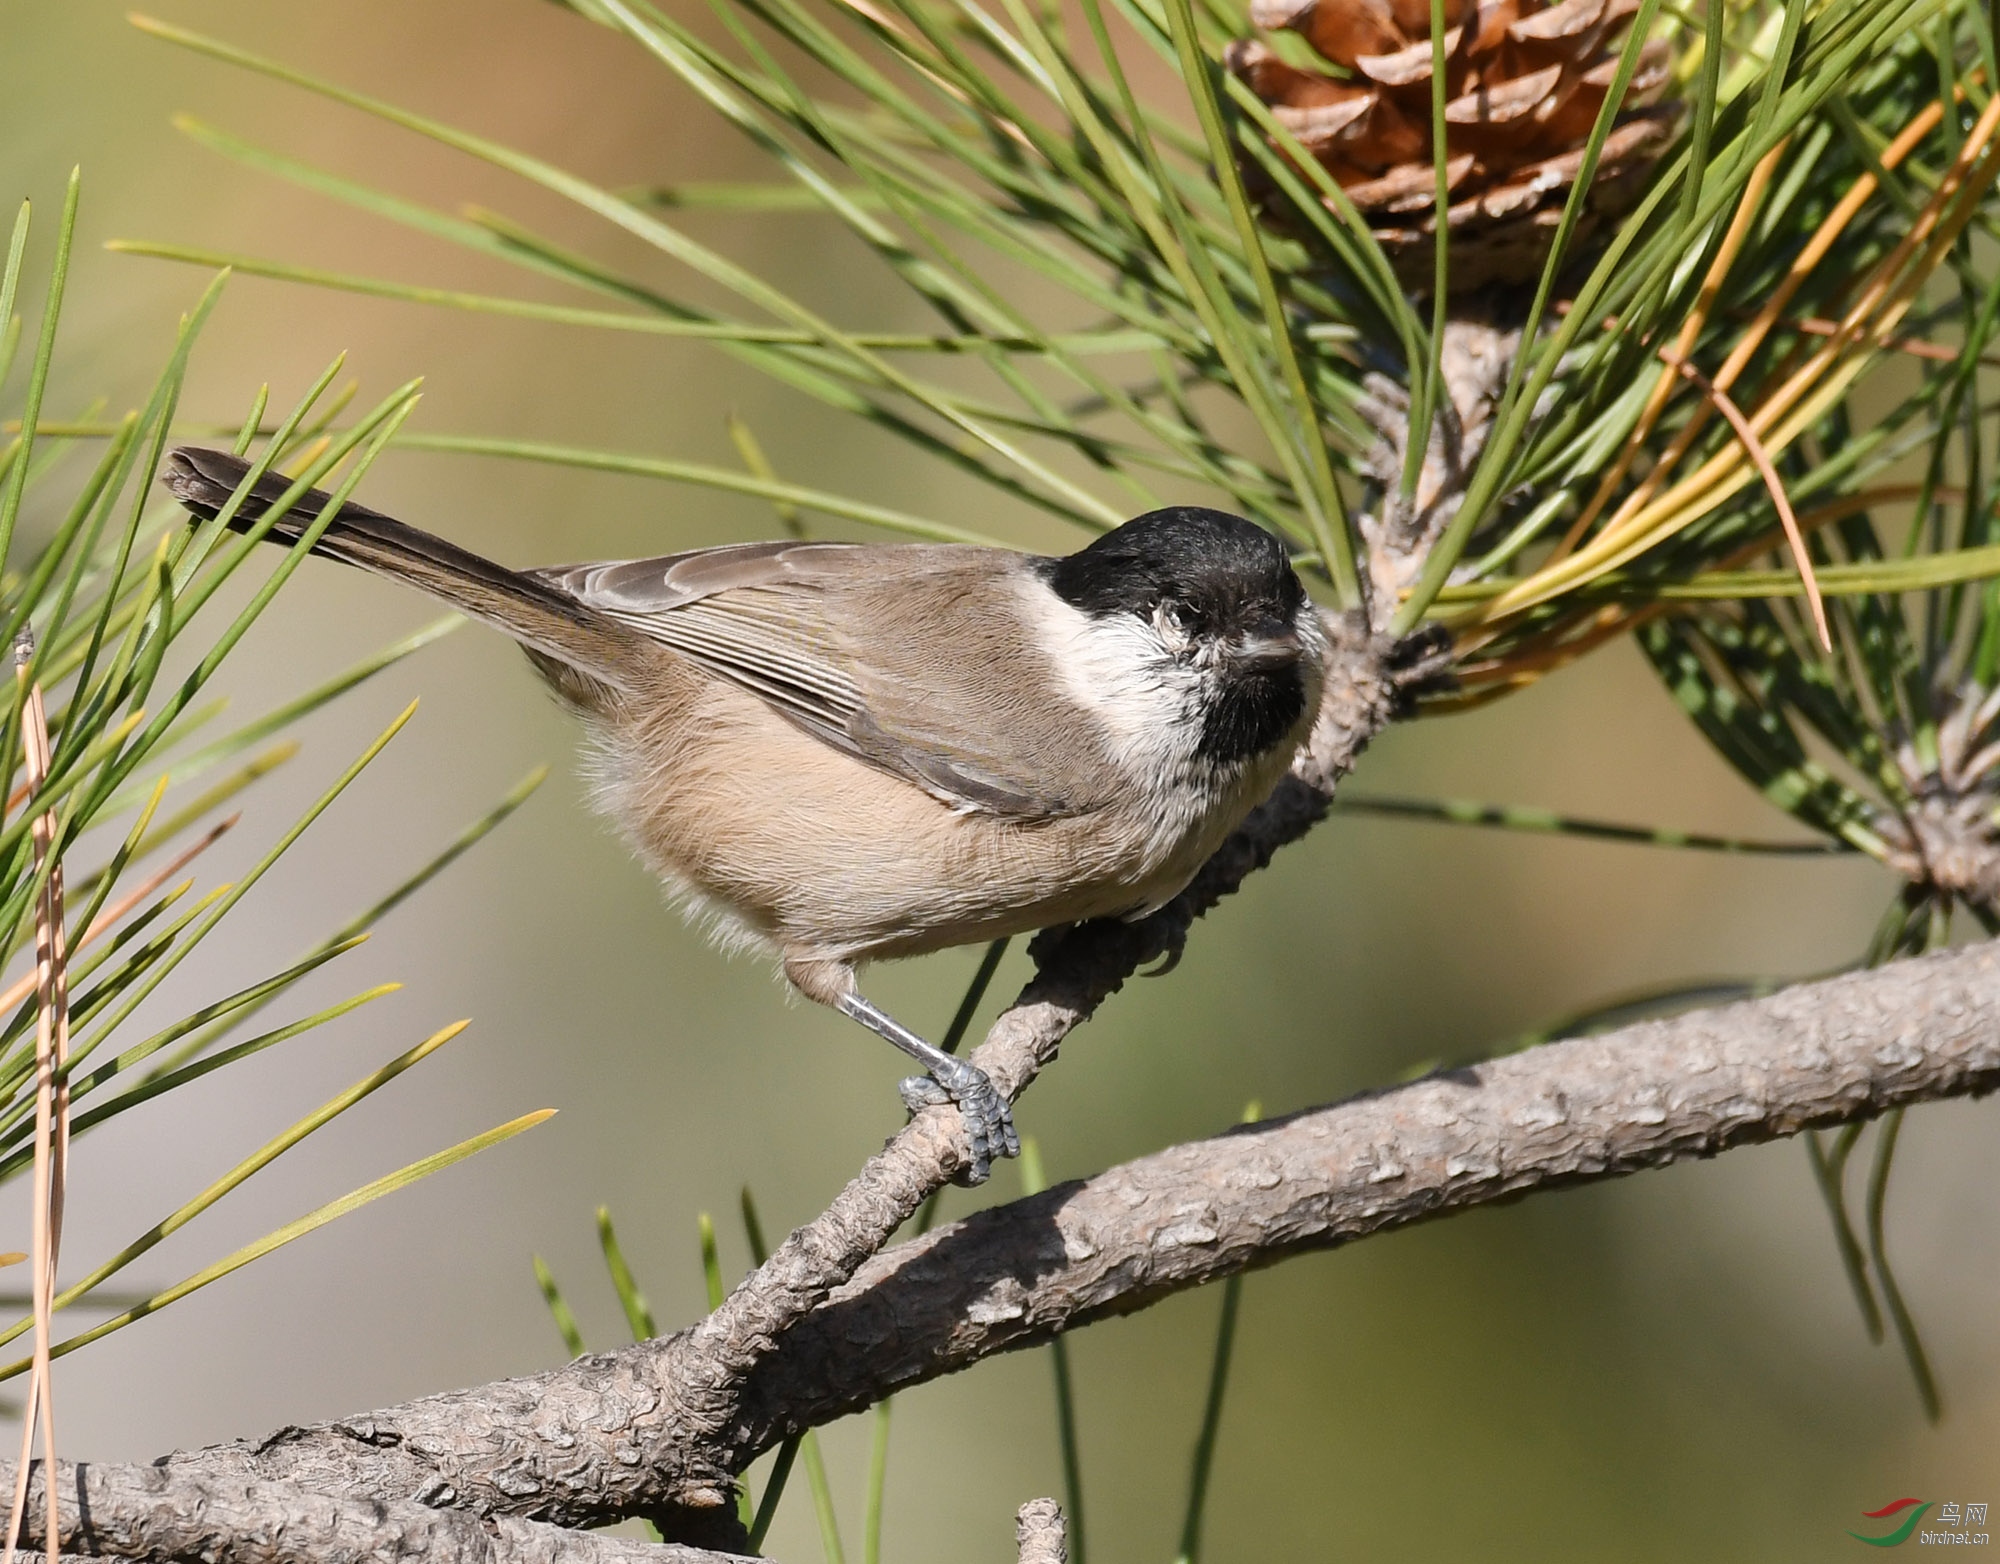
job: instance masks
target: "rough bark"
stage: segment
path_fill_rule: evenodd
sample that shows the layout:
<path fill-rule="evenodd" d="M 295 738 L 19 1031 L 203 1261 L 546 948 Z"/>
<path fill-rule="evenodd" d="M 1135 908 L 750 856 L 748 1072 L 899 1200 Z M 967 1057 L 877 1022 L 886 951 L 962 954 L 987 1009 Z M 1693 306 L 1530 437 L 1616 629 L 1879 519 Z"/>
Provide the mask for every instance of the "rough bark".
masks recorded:
<path fill-rule="evenodd" d="M 1364 458 L 1363 468 L 1377 489 L 1376 507 L 1359 515 L 1376 624 L 1387 626 L 1418 578 L 1431 550 L 1456 515 L 1484 447 L 1520 349 L 1520 329 L 1497 326 L 1480 311 L 1461 310 L 1445 323 L 1439 358 L 1443 395 L 1438 401 L 1412 493 L 1405 497 L 1401 483 L 1412 433 L 1410 391 L 1383 373 L 1368 374 L 1356 410 L 1378 436 Z"/>
<path fill-rule="evenodd" d="M 1874 1115 L 1900 1104 L 1988 1092 L 2000 1082 L 2000 944 L 1987 944 L 1809 984 L 1764 999 L 1548 1045 L 1183 1145 L 979 1214 L 878 1255 L 793 1332 L 751 1381 L 742 1425 L 751 1436 L 731 1459 L 743 1460 L 798 1427 L 821 1425 L 899 1390 L 1233 1273 L 1481 1204 L 1650 1168 Z"/>
<path fill-rule="evenodd" d="M 751 1564 L 738 1555 L 578 1531 L 508 1516 L 479 1517 L 463 1511 L 434 1509 L 412 1502 L 336 1496 L 288 1485 L 170 1467 L 63 1462 L 58 1467 L 63 1557 L 243 1564 L 378 1564 L 403 1558 L 433 1564 Z M 29 1508 L 21 1539 L 26 1561 L 42 1557 L 42 1468 L 38 1462 L 31 1474 Z M 3 1480 L 11 1489 L 14 1468 L 7 1466 Z"/>
<path fill-rule="evenodd" d="M 344 1563 L 355 1529 L 373 1523 L 450 1558 L 579 1558 L 591 1540 L 481 1521 L 439 1475 L 432 1432 L 457 1420 L 446 1454 L 459 1461 L 474 1444 L 513 1493 L 486 1515 L 601 1522 L 653 1508 L 667 1484 L 648 1485 L 644 1461 L 664 1452 L 667 1477 L 695 1466 L 734 1472 L 787 1431 L 833 1419 L 897 1390 L 1218 1277 L 1446 1213 L 1870 1116 L 1900 1104 L 1989 1091 L 2000 1083 L 2000 945 L 1983 945 L 1801 986 L 1770 998 L 1556 1043 L 1172 1149 L 973 1217 L 874 1258 L 787 1334 L 741 1385 L 724 1434 L 663 1425 L 656 1362 L 694 1338 L 693 1331 L 553 1370 L 250 1444 L 190 1452 L 147 1468 L 91 1468 L 89 1551 L 156 1560 L 186 1556 L 264 1564 L 268 1524 L 229 1542 L 226 1508 L 207 1508 L 199 1548 L 166 1547 L 191 1532 L 154 1533 L 163 1493 L 248 1493 L 274 1504 L 290 1493 L 303 1518 L 285 1540 L 299 1559 Z M 431 1537 L 411 1496 L 446 1510 Z"/>
<path fill-rule="evenodd" d="M 1067 1564 L 1068 1554 L 1064 1513 L 1054 1499 L 1043 1498 L 1027 1502 L 1018 1509 L 1016 1520 L 1017 1564 Z"/>

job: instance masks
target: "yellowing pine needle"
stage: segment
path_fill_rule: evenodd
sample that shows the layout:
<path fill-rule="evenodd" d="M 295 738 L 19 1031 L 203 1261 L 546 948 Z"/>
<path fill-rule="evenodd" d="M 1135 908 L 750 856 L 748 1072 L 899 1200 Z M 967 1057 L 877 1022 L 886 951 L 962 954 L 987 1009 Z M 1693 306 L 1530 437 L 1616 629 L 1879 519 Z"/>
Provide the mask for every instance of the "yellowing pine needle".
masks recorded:
<path fill-rule="evenodd" d="M 1905 314 L 1974 213 L 1978 202 L 2000 172 L 2000 155 L 1990 145 L 2000 125 L 2000 97 L 1993 99 L 1969 131 L 1954 160 L 1893 250 L 1870 271 L 1832 338 L 1759 403 L 1747 420 L 1769 449 L 1784 449 L 1845 390 Z M 1600 532 L 1570 557 L 1545 567 L 1489 603 L 1478 619 L 1489 626 L 1618 567 L 1697 521 L 1758 477 L 1753 464 L 1734 442 L 1665 492 L 1635 507 L 1639 495 L 1630 496 Z M 1712 380 L 1726 392 L 1764 333 L 1766 315 L 1775 323 L 1796 285 L 1789 277 Z M 1831 246 L 1836 231 L 1830 218 L 1792 270 L 1801 281 L 1807 256 Z M 1667 468 L 1680 461 L 1689 431 L 1708 417 L 1703 406 L 1661 462 Z M 1910 141 L 1927 120 L 1921 115 L 1895 144 Z M 1859 181 L 1849 196 L 1873 191 Z"/>
<path fill-rule="evenodd" d="M 215 824 L 206 834 L 118 901 L 98 914 L 76 942 L 70 954 L 78 953 L 118 922 L 240 821 L 240 814 L 234 814 Z M 11 1009 L 35 990 L 37 973 L 29 972 L 0 994 L 0 1013 Z"/>
<path fill-rule="evenodd" d="M 146 714 L 142 708 L 129 713 L 118 725 L 95 743 L 89 753 L 89 758 L 100 758 L 103 752 L 120 744 L 143 722 Z M 40 784 L 31 776 L 23 780 L 6 799 L 5 809 L 10 810 L 21 807 Z"/>
<path fill-rule="evenodd" d="M 1780 477 L 1768 453 L 1750 423 L 1733 401 L 1688 360 L 1663 349 L 1660 356 L 1699 389 L 1730 425 L 1770 492 L 1809 602 L 1819 640 L 1826 651 L 1832 652 L 1832 640 L 1823 601 L 1801 529 Z"/>
<path fill-rule="evenodd" d="M 46 810 L 30 824 L 34 861 L 43 886 L 36 904 L 36 971 L 32 976 L 38 997 L 33 1205 L 31 1216 L 32 1298 L 35 1331 L 32 1378 L 23 1418 L 23 1437 L 3 1561 L 12 1564 L 26 1508 L 28 1477 L 38 1423 L 41 1435 L 46 1507 L 45 1534 L 47 1564 L 59 1564 L 60 1544 L 52 1386 L 53 1298 L 62 1226 L 69 1133 L 69 1087 L 64 1073 L 68 1057 L 68 1002 L 61 862 L 49 860 L 55 848 L 56 814 Z M 32 633 L 24 630 L 15 643 L 17 688 L 20 692 L 28 796 L 42 787 L 53 760 L 41 685 L 27 682 L 35 645 Z"/>
<path fill-rule="evenodd" d="M 1764 193 L 1789 141 L 1781 141 L 1756 165 L 1690 313 L 1683 322 L 1673 352 L 1683 357 L 1693 352 L 1714 303 L 1759 210 Z M 1671 366 L 1662 371 L 1611 469 L 1605 473 L 1587 505 L 1551 553 L 1549 564 L 1556 562 L 1574 550 L 1614 494 L 1668 402 L 1673 383 Z M 1658 463 L 1639 484 L 1640 502 L 1663 479 L 1674 458 Z"/>
<path fill-rule="evenodd" d="M 1956 363 L 1961 357 L 1960 349 L 1919 337 L 1894 337 L 1880 343 L 1881 349 L 1940 363 Z M 1817 337 L 1833 337 L 1841 331 L 1839 323 L 1825 318 L 1808 316 L 1795 318 L 1782 323 L 1782 328 Z M 1982 366 L 2000 368 L 2000 355 L 1982 354 L 1978 361 Z"/>

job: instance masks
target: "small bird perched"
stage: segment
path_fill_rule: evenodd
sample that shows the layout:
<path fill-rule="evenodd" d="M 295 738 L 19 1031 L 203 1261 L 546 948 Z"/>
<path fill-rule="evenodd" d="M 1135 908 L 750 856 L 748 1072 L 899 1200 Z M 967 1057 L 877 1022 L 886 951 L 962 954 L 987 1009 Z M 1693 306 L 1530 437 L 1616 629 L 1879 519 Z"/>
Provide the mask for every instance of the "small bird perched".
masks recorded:
<path fill-rule="evenodd" d="M 561 698 L 583 716 L 596 748 L 596 798 L 642 859 L 729 941 L 776 952 L 793 987 L 878 1033 L 926 1069 L 900 1086 L 910 1111 L 948 1101 L 959 1107 L 970 1143 L 969 1183 L 1019 1148 L 1008 1105 L 981 1070 L 934 1047 L 861 996 L 857 965 L 1094 918 L 1142 916 L 1171 900 L 1285 772 L 1317 709 L 1328 646 L 1316 612 L 1277 539 L 1245 519 L 1181 506 L 1135 518 L 1065 558 L 958 545 L 777 542 L 730 545 L 650 559 L 512 571 L 373 510 L 347 503 L 314 544 L 315 552 L 416 587 L 515 639 Z M 170 455 L 163 482 L 197 517 L 214 518 L 232 500 L 251 464 L 226 452 L 182 447 Z M 242 497 L 231 524 L 244 530 L 267 515 L 289 481 L 266 473 Z M 271 525 L 270 541 L 295 543 L 328 501 L 312 490 Z"/>

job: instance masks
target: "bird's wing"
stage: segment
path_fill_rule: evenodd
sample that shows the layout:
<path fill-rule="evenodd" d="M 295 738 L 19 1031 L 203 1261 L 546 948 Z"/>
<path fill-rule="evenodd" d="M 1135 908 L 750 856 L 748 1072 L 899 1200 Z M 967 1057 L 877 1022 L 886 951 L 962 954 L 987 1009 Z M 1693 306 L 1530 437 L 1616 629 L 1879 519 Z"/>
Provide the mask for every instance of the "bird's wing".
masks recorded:
<path fill-rule="evenodd" d="M 760 697 L 794 725 L 831 747 L 918 785 L 953 808 L 1025 819 L 1071 814 L 1075 807 L 991 728 L 995 712 L 974 687 L 992 673 L 916 652 L 912 630 L 894 621 L 895 591 L 882 583 L 883 567 L 892 561 L 905 579 L 918 547 L 775 542 L 726 546 L 653 559 L 551 568 L 533 573 L 588 605 L 644 633 L 706 670 Z M 963 551 L 924 550 L 944 560 Z M 970 723 L 950 720 L 958 710 L 974 718 Z"/>
<path fill-rule="evenodd" d="M 590 606 L 663 643 L 704 669 L 752 691 L 814 736 L 844 749 L 847 726 L 862 706 L 859 690 L 817 600 L 824 594 L 814 588 L 827 574 L 825 554 L 849 552 L 850 546 L 762 543 L 715 548 L 651 559 L 558 567 L 534 572 Z"/>

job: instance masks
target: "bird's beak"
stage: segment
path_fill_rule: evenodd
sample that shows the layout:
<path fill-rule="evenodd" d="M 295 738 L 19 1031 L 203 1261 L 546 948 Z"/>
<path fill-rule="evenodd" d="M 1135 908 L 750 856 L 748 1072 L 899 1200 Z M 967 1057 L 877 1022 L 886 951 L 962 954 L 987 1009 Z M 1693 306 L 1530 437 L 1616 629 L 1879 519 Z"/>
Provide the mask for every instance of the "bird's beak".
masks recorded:
<path fill-rule="evenodd" d="M 1240 668 L 1253 671 L 1275 670 L 1297 663 L 1302 653 L 1302 643 L 1296 629 L 1283 621 L 1270 620 L 1238 638 L 1231 646 L 1231 661 Z"/>

